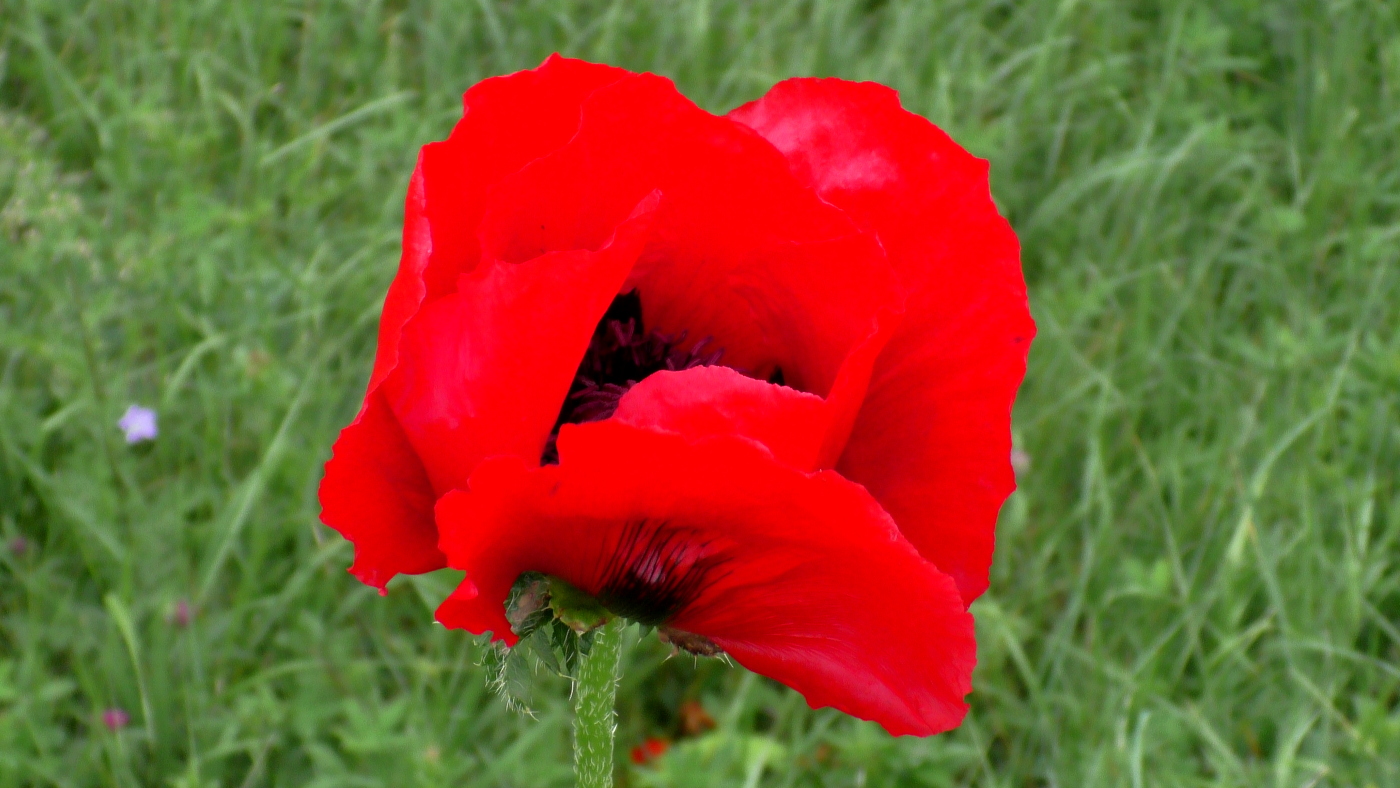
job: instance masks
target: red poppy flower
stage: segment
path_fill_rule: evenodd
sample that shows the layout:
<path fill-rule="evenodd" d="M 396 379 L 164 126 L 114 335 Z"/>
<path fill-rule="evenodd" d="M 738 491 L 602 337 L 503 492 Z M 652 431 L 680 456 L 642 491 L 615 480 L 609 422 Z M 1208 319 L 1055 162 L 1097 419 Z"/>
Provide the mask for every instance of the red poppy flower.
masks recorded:
<path fill-rule="evenodd" d="M 555 57 L 534 70 L 486 80 L 466 92 L 464 115 L 448 140 L 425 146 L 409 186 L 402 263 L 385 302 L 377 355 L 364 406 L 337 442 L 321 490 L 324 521 L 356 544 L 352 574 L 381 589 L 395 575 L 455 566 L 468 576 L 436 613 L 443 624 L 516 642 L 503 612 L 506 595 L 523 571 L 555 575 L 595 596 L 615 613 L 660 627 L 664 638 L 693 651 L 721 649 L 745 666 L 796 688 L 811 702 L 877 721 L 894 734 L 930 734 L 956 726 L 964 715 L 976 650 L 967 605 L 986 589 L 998 508 L 1015 485 L 1010 463 L 1009 413 L 1033 333 L 1014 235 L 989 198 L 987 167 L 877 84 L 793 79 L 724 117 L 699 110 L 665 78 Z"/>
<path fill-rule="evenodd" d="M 670 742 L 666 739 L 655 737 L 648 737 L 642 743 L 635 746 L 630 750 L 630 757 L 633 763 L 639 765 L 645 765 L 664 755 L 670 749 Z"/>

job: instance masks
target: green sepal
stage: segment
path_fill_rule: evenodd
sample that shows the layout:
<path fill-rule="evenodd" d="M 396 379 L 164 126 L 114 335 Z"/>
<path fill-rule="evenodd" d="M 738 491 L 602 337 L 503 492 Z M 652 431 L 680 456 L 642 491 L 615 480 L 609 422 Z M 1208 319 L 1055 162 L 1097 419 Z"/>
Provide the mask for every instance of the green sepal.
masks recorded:
<path fill-rule="evenodd" d="M 603 625 L 611 618 L 611 614 L 594 598 L 563 580 L 552 576 L 548 578 L 550 605 L 554 612 L 554 616 L 579 635 L 583 635 Z"/>
<path fill-rule="evenodd" d="M 563 580 L 536 572 L 525 572 L 518 577 L 507 596 L 504 607 L 511 630 L 519 639 L 516 646 L 509 648 L 500 643 L 487 644 L 481 663 L 486 669 L 489 685 L 505 702 L 508 708 L 533 716 L 531 705 L 533 676 L 541 666 L 560 676 L 575 679 L 584 659 L 590 655 L 600 628 L 613 617 L 597 600 Z"/>
<path fill-rule="evenodd" d="M 512 586 L 505 604 L 506 617 L 511 626 L 512 632 L 524 639 L 553 618 L 550 608 L 551 591 L 549 579 L 540 572 L 527 572 L 521 574 Z"/>

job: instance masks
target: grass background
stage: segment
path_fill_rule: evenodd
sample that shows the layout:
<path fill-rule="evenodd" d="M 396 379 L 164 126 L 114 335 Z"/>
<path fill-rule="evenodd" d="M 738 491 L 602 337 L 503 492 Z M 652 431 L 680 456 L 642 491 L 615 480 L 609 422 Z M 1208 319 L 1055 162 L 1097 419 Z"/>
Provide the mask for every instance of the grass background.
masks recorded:
<path fill-rule="evenodd" d="M 429 623 L 450 576 L 398 580 L 385 600 L 345 575 L 350 548 L 317 522 L 316 488 L 335 431 L 353 415 L 369 370 L 378 306 L 396 263 L 402 196 L 419 144 L 447 135 L 466 87 L 482 77 L 533 66 L 552 50 L 668 75 L 704 107 L 725 111 L 790 74 L 881 80 L 992 165 L 994 194 L 1020 234 L 1039 334 L 1015 416 L 1016 439 L 1032 462 L 1003 512 L 991 592 L 976 604 L 981 652 L 970 716 L 959 731 L 929 740 L 893 739 L 743 671 L 632 648 L 622 695 L 620 745 L 673 731 L 679 702 L 698 698 L 720 724 L 644 770 L 619 763 L 630 786 L 1400 786 L 1400 281 L 1400 5 L 1377 0 L 1047 1 L 668 0 L 664 2 L 229 0 L 0 0 L 0 533 L 0 786 L 570 786 L 567 687 L 542 680 L 534 721 L 508 712 L 484 687 L 475 642 Z M 160 439 L 128 448 L 113 423 L 133 401 L 159 409 Z M 100 713 L 125 708 L 131 724 L 111 733 Z"/>

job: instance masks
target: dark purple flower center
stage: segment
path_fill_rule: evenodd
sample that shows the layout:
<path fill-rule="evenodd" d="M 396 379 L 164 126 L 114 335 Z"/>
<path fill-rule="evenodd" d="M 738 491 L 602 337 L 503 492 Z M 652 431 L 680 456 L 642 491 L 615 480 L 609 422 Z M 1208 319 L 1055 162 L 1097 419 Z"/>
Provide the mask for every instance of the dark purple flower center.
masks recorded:
<path fill-rule="evenodd" d="M 622 396 L 634 385 L 655 372 L 681 370 L 717 364 L 723 355 L 723 349 L 711 348 L 712 342 L 708 337 L 686 347 L 686 333 L 669 336 L 655 329 L 647 330 L 643 324 L 640 295 L 634 290 L 616 297 L 596 327 L 541 457 L 541 464 L 558 463 L 556 440 L 561 425 L 603 420 L 613 415 Z"/>

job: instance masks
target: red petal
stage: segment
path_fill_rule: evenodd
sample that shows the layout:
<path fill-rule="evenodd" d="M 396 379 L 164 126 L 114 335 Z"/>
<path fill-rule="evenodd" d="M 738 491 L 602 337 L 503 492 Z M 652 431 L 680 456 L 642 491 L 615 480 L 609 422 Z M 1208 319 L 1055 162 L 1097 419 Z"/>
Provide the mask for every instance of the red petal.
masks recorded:
<path fill-rule="evenodd" d="M 728 370 L 722 373 L 709 368 L 653 375 L 639 383 L 621 399 L 616 419 L 681 433 L 694 437 L 733 434 L 752 438 L 768 446 L 781 460 L 803 470 L 831 467 L 843 449 L 866 390 L 873 363 L 898 324 L 896 308 L 902 299 L 880 251 L 870 236 L 856 235 L 834 240 L 772 247 L 755 254 L 730 274 L 725 289 L 747 305 L 762 332 L 762 349 L 775 362 L 780 360 L 787 387 L 764 384 Z"/>
<path fill-rule="evenodd" d="M 871 237 L 861 234 L 828 241 L 781 245 L 756 252 L 728 276 L 724 288 L 746 304 L 762 335 L 762 353 L 783 371 L 786 385 L 824 397 L 820 407 L 780 414 L 773 408 L 798 399 L 736 382 L 726 386 L 726 409 L 707 409 L 705 435 L 724 434 L 725 428 L 714 418 L 724 412 L 733 413 L 728 432 L 756 439 L 797 467 L 806 470 L 832 467 L 844 447 L 863 400 L 874 362 L 899 324 L 902 298 L 880 249 Z M 646 422 L 661 428 L 685 432 L 667 424 L 673 410 L 698 404 L 699 391 L 692 395 L 680 393 L 653 398 Z M 641 382 L 656 389 L 700 384 L 682 376 Z M 788 451 L 772 441 L 780 437 L 772 428 L 789 421 L 785 434 L 795 442 Z M 753 399 L 741 409 L 737 407 L 743 398 Z M 766 362 L 759 369 L 765 372 L 773 367 Z M 674 417 L 688 421 L 683 413 Z"/>
<path fill-rule="evenodd" d="M 788 385 L 829 398 L 852 355 L 873 339 L 879 345 L 871 356 L 878 354 L 896 322 L 891 316 L 902 308 L 903 295 L 874 235 L 857 234 L 826 241 L 784 244 L 751 253 L 724 277 L 722 287 L 743 305 L 761 332 L 765 357 L 779 362 Z"/>
<path fill-rule="evenodd" d="M 488 190 L 504 177 L 565 144 L 577 130 L 581 104 L 593 91 L 630 73 L 624 70 L 553 55 L 536 69 L 484 80 L 467 91 L 463 98 L 464 114 L 447 140 L 424 146 L 410 186 L 406 209 L 403 255 L 398 274 L 390 289 L 380 327 L 380 342 L 370 388 L 374 388 L 396 364 L 398 335 L 404 325 L 423 303 L 455 292 L 458 276 L 475 268 L 480 258 L 475 235 L 484 211 Z"/>
<path fill-rule="evenodd" d="M 519 459 L 493 458 L 482 463 L 472 477 L 469 490 L 445 495 L 436 508 L 444 552 L 471 577 L 437 611 L 440 622 L 514 643 L 502 608 L 511 584 L 525 570 L 557 575 L 593 594 L 604 593 L 617 568 L 608 566 L 629 533 L 644 527 L 670 535 L 666 557 L 630 552 L 651 562 L 628 567 L 655 584 L 687 574 L 699 570 L 702 582 L 666 625 L 710 638 L 742 664 L 799 690 L 813 707 L 828 706 L 883 724 L 891 733 L 926 735 L 955 727 L 963 716 L 975 656 L 972 623 L 951 580 L 918 555 L 866 491 L 829 471 L 809 475 L 785 466 L 748 441 L 718 438 L 699 442 L 608 421 L 565 427 L 559 436 L 560 465 L 533 468 Z"/>
<path fill-rule="evenodd" d="M 425 296 L 423 273 L 428 261 L 432 243 L 427 217 L 423 171 L 422 153 L 411 178 L 405 202 L 405 218 L 402 236 L 402 251 L 399 269 L 387 292 L 378 330 L 378 343 L 375 360 L 367 390 L 372 393 L 397 363 L 400 334 L 404 325 L 417 311 Z"/>
<path fill-rule="evenodd" d="M 437 494 L 465 485 L 476 463 L 488 455 L 509 454 L 537 462 L 595 327 L 620 288 L 647 240 L 658 197 L 647 197 L 599 251 L 559 251 L 518 264 L 489 259 L 459 280 L 458 292 L 427 304 L 404 328 L 398 368 L 383 382 L 385 397 L 424 466 Z"/>
<path fill-rule="evenodd" d="M 490 259 L 462 278 L 459 293 L 434 300 L 407 322 L 400 336 L 397 365 L 368 396 L 360 417 L 342 432 L 321 487 L 322 519 L 356 544 L 355 576 L 382 589 L 396 573 L 419 573 L 443 567 L 432 507 L 438 495 L 455 486 L 464 486 L 475 464 L 487 454 L 513 454 L 537 461 L 590 336 L 643 247 L 657 199 L 653 196 L 638 206 L 637 213 L 618 228 L 616 237 L 599 251 L 555 252 L 518 265 Z"/>
<path fill-rule="evenodd" d="M 799 469 L 814 469 L 818 466 L 829 420 L 824 401 L 815 395 L 749 378 L 726 366 L 705 366 L 682 371 L 666 371 L 654 373 L 630 389 L 621 399 L 613 418 L 620 423 L 668 431 L 695 439 L 736 434 L 765 445 L 780 462 Z"/>
<path fill-rule="evenodd" d="M 627 285 L 640 287 L 647 324 L 675 333 L 685 329 L 692 340 L 710 336 L 725 352 L 723 363 L 764 377 L 780 366 L 789 386 L 827 398 L 823 407 L 808 414 L 803 445 L 775 449 L 804 468 L 830 467 L 843 448 L 861 402 L 875 358 L 891 334 L 903 296 L 880 247 L 871 234 L 849 233 L 850 222 L 793 180 L 784 158 L 750 131 L 697 109 L 660 78 L 642 74 L 601 89 L 586 102 L 578 135 L 567 146 L 505 180 L 493 194 L 493 208 L 483 222 L 482 247 L 510 260 L 557 248 L 593 247 L 596 226 L 612 220 L 618 206 L 643 188 L 656 187 L 663 193 L 654 239 Z M 668 411 L 703 406 L 687 392 L 687 374 L 648 379 L 631 398 L 634 408 L 648 400 L 642 422 L 677 431 L 697 427 L 694 416 L 704 421 L 706 434 L 736 433 L 766 441 L 777 436 L 769 429 L 761 437 L 746 430 L 766 420 L 757 416 L 798 398 L 707 373 L 695 373 L 724 386 L 724 408 L 714 396 L 704 396 L 703 414 L 680 415 L 668 426 Z M 725 415 L 738 419 L 727 427 L 720 423 Z"/>
<path fill-rule="evenodd" d="M 627 285 L 640 289 L 646 325 L 671 333 L 687 331 L 691 342 L 709 336 L 726 351 L 724 364 L 757 372 L 775 362 L 765 345 L 764 331 L 744 298 L 736 298 L 731 286 L 755 270 L 754 252 L 790 244 L 807 244 L 853 235 L 854 227 L 848 216 L 824 203 L 794 178 L 784 157 L 749 128 L 703 111 L 679 94 L 669 80 L 646 73 L 627 77 L 596 91 L 585 101 L 578 133 L 567 145 L 504 180 L 492 195 L 493 208 L 483 223 L 481 246 L 509 260 L 523 259 L 557 248 L 593 248 L 637 200 L 654 189 L 664 194 L 657 221 L 657 234 Z M 809 279 L 821 277 L 825 263 L 813 261 L 806 274 Z M 876 247 L 870 265 L 887 268 Z M 878 282 L 889 274 L 878 269 L 870 274 Z"/>
<path fill-rule="evenodd" d="M 846 211 L 864 228 L 877 233 L 908 294 L 905 322 L 877 361 L 866 400 L 837 468 L 872 492 L 921 552 L 956 579 L 963 596 L 969 602 L 985 591 L 998 509 L 1015 486 L 1009 463 L 1011 405 L 1025 369 L 1025 357 L 1035 330 L 1028 312 L 1016 238 L 990 199 L 986 162 L 974 158 L 929 122 L 902 109 L 893 90 L 870 83 L 801 79 L 779 83 L 762 99 L 733 111 L 731 117 L 757 130 L 789 157 L 793 171 L 826 200 Z"/>
<path fill-rule="evenodd" d="M 355 560 L 349 571 L 366 584 L 383 589 L 396 573 L 416 574 L 445 567 L 447 561 L 437 547 L 438 534 L 432 519 L 435 496 L 422 465 L 379 392 L 371 393 L 356 420 L 342 431 L 336 442 L 319 491 L 323 521 L 355 544 Z"/>
<path fill-rule="evenodd" d="M 567 142 L 577 129 L 582 101 L 595 90 L 629 72 L 555 56 L 534 70 L 485 80 L 465 93 L 463 117 L 448 140 L 424 146 L 406 198 L 402 261 L 384 303 L 375 363 L 362 413 L 341 433 L 321 487 L 322 519 L 357 545 L 353 574 L 382 590 L 394 574 L 431 571 L 444 565 L 431 515 L 435 496 L 457 479 L 464 482 L 477 456 L 491 450 L 528 452 L 540 439 L 537 422 L 553 423 L 562 392 L 544 417 L 563 368 L 565 390 L 581 352 L 575 326 L 586 322 L 582 344 L 641 249 L 638 225 L 625 240 L 603 252 L 554 255 L 516 268 L 498 263 L 476 272 L 481 256 L 474 239 L 489 189 L 503 177 Z M 555 309 L 550 277 L 579 286 L 580 300 Z M 538 384 L 512 403 L 490 380 L 496 374 L 502 386 Z M 571 360 L 562 357 L 571 348 L 578 352 Z"/>

